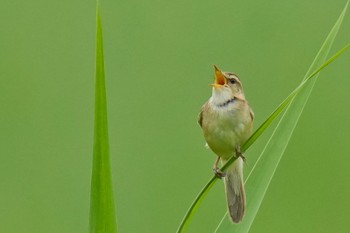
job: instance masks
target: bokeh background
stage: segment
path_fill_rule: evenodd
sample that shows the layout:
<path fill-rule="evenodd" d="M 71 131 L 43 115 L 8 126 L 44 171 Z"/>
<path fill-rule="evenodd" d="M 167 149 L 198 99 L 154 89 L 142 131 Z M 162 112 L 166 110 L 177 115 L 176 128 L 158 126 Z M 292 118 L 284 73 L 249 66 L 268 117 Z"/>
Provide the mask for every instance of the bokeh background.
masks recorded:
<path fill-rule="evenodd" d="M 208 85 L 213 79 L 213 63 L 225 71 L 234 71 L 242 78 L 247 97 L 255 111 L 257 127 L 302 79 L 322 43 L 345 5 L 345 0 L 280 1 L 276 0 L 254 1 L 189 1 L 185 0 L 171 1 L 152 0 L 148 1 L 102 1 L 110 143 L 113 176 L 119 232 L 175 232 L 188 207 L 200 190 L 212 175 L 211 167 L 215 157 L 211 151 L 205 149 L 201 131 L 196 122 L 200 107 L 209 98 L 211 91 Z M 1 37 L 0 80 L 0 232 L 13 233 L 83 233 L 88 231 L 90 177 L 92 160 L 95 20 L 95 1 L 72 1 L 17 0 L 2 2 L 0 18 Z M 350 50 L 322 73 L 303 114 L 268 191 L 252 228 L 251 233 L 292 232 L 349 232 L 350 188 L 349 123 Z M 226 210 L 223 183 L 217 182 L 188 228 L 188 232 L 213 232 Z M 331 54 L 350 42 L 350 17 L 348 13 L 333 47 Z M 246 154 L 247 160 L 246 171 L 250 170 L 265 141 L 265 135 Z"/>

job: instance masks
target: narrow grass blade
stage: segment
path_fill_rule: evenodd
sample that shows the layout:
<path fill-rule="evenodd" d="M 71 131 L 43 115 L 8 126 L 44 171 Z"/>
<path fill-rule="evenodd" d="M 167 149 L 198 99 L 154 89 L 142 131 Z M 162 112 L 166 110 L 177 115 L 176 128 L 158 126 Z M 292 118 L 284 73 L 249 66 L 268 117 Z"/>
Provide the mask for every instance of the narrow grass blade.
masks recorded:
<path fill-rule="evenodd" d="M 337 57 L 337 54 L 324 63 L 331 47 L 338 32 L 348 6 L 346 5 L 334 26 L 328 36 L 305 76 L 302 85 L 306 85 L 299 93 L 298 95 L 294 96 L 283 115 L 266 145 L 259 158 L 246 180 L 247 206 L 246 215 L 241 224 L 234 225 L 224 216 L 216 231 L 217 233 L 232 232 L 244 233 L 248 232 L 252 224 L 259 209 L 266 192 L 286 148 L 309 97 L 316 81 L 316 78 L 307 83 L 306 83 L 311 75 L 317 77 L 320 70 L 327 65 Z M 311 71 L 315 69 L 319 64 L 323 64 L 317 70 L 310 75 Z M 340 53 L 346 50 L 350 46 L 348 45 L 341 50 Z"/>
<path fill-rule="evenodd" d="M 281 113 L 291 103 L 294 98 L 309 82 L 313 78 L 323 69 L 327 66 L 337 58 L 345 51 L 350 48 L 350 45 L 347 45 L 339 51 L 332 57 L 316 69 L 311 75 L 307 76 L 301 84 L 280 104 L 275 110 L 252 135 L 241 148 L 242 152 L 246 151 L 260 136 Z M 216 181 L 216 177 L 212 177 L 200 192 L 191 205 L 185 215 L 177 230 L 178 233 L 183 232 L 186 228 L 199 205 Z M 338 31 L 341 21 L 344 16 L 347 4 L 342 14 L 335 26 L 332 31 Z M 235 158 L 232 158 L 224 165 L 222 170 L 224 170 L 231 164 L 235 161 Z M 330 41 L 329 37 L 328 37 L 324 46 L 326 46 Z M 316 60 L 310 68 L 310 70 L 317 64 Z M 219 224 L 218 232 L 226 232 L 224 231 L 220 231 L 222 227 Z M 317 57 L 319 57 L 321 53 L 319 53 Z M 324 51 L 322 48 L 320 52 Z M 330 35 L 334 35 L 331 32 Z"/>
<path fill-rule="evenodd" d="M 97 3 L 96 26 L 96 68 L 95 91 L 95 114 L 94 133 L 93 156 L 92 174 L 91 183 L 90 218 L 90 233 L 116 233 L 116 219 L 113 195 L 113 191 L 111 177 L 109 151 L 108 131 L 107 120 L 107 108 L 105 84 L 104 68 L 103 44 L 101 19 L 99 6 Z"/>

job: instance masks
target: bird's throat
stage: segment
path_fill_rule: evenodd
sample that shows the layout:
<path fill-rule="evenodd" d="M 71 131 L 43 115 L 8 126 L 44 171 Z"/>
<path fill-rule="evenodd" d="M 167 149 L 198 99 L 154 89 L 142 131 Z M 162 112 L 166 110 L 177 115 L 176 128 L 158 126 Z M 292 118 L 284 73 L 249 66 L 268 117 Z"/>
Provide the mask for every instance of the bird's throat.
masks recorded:
<path fill-rule="evenodd" d="M 217 107 L 224 107 L 230 105 L 232 102 L 233 104 L 236 99 L 236 97 L 231 97 L 233 98 L 229 99 L 226 101 L 222 103 L 216 104 Z"/>

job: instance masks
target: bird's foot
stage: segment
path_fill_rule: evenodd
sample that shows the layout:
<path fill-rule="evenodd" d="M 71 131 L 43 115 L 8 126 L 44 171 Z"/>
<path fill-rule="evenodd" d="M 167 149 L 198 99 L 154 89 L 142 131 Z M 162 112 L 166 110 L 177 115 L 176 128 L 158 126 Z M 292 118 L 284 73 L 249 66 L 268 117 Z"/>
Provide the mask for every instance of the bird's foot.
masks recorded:
<path fill-rule="evenodd" d="M 239 157 L 242 158 L 243 161 L 246 162 L 246 159 L 242 152 L 241 153 L 240 146 L 236 146 L 235 151 L 236 157 L 239 158 Z"/>
<path fill-rule="evenodd" d="M 220 159 L 219 155 L 214 163 L 213 167 L 213 171 L 216 177 L 220 178 L 221 180 L 221 178 L 226 176 L 226 174 L 218 168 L 218 164 L 220 160 Z"/>
<path fill-rule="evenodd" d="M 213 170 L 214 174 L 216 177 L 221 179 L 222 178 L 226 176 L 226 173 L 222 171 L 217 167 L 215 168 L 214 166 Z"/>

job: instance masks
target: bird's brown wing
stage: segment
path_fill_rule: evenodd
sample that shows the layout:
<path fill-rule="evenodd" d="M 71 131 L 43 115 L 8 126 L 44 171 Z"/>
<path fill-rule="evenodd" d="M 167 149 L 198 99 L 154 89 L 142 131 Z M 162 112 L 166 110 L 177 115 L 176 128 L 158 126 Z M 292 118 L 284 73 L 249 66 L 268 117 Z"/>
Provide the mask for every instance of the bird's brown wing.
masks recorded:
<path fill-rule="evenodd" d="M 201 107 L 201 108 L 200 112 L 198 116 L 198 121 L 197 119 L 198 124 L 202 127 L 203 119 L 203 113 L 207 107 L 207 103 L 205 104 Z"/>
<path fill-rule="evenodd" d="M 250 116 L 253 123 L 254 117 L 254 113 L 252 109 L 250 107 Z"/>
<path fill-rule="evenodd" d="M 201 127 L 202 127 L 203 115 L 203 111 L 202 108 L 198 116 L 198 120 L 197 121 L 200 126 Z"/>

